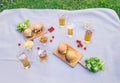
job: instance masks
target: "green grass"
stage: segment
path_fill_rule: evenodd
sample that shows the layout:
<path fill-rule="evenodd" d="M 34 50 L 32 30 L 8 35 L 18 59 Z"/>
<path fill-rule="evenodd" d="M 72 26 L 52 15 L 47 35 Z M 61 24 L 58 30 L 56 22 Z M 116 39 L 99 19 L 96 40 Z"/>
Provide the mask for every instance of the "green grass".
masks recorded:
<path fill-rule="evenodd" d="M 10 2 L 10 0 L 2 0 L 1 5 L 2 3 L 2 7 L 0 7 L 0 11 L 2 11 L 6 9 L 20 8 L 24 8 L 37 9 L 59 9 L 74 10 L 84 9 L 91 8 L 109 8 L 115 10 L 119 16 L 120 18 L 120 4 L 119 6 L 120 0 L 13 0 L 13 2 Z"/>

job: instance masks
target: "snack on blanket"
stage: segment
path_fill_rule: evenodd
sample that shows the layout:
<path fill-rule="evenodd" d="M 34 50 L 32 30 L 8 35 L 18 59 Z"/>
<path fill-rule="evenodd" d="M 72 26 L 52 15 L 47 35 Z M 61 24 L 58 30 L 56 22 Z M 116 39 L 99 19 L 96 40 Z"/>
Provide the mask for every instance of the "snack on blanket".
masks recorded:
<path fill-rule="evenodd" d="M 42 35 L 40 39 L 39 40 L 41 44 L 42 42 L 43 46 L 44 44 L 45 46 L 48 41 L 48 37 L 46 35 Z"/>
<path fill-rule="evenodd" d="M 34 30 L 34 26 L 33 25 L 29 27 L 32 31 Z"/>
<path fill-rule="evenodd" d="M 68 48 L 66 44 L 62 43 L 58 46 L 58 52 L 63 55 L 66 55 L 68 50 Z"/>
<path fill-rule="evenodd" d="M 76 56 L 74 51 L 68 51 L 67 55 L 66 53 L 66 58 L 67 62 L 69 62 L 70 63 L 75 61 L 76 60 Z"/>
<path fill-rule="evenodd" d="M 37 23 L 39 24 L 33 25 L 33 32 L 38 33 L 36 32 L 41 32 L 43 27 L 42 23 Z"/>
<path fill-rule="evenodd" d="M 33 46 L 33 42 L 31 41 L 27 41 L 25 42 L 23 47 L 26 49 L 31 49 Z"/>
<path fill-rule="evenodd" d="M 64 55 L 67 62 L 70 63 L 75 61 L 76 59 L 76 55 L 74 51 L 69 49 L 70 48 L 66 45 L 68 44 L 63 43 L 60 43 L 59 47 L 58 45 L 58 52 L 62 55 Z"/>
<path fill-rule="evenodd" d="M 30 21 L 28 20 L 26 20 L 18 24 L 17 29 L 18 32 L 23 32 L 25 29 L 29 28 L 30 24 Z"/>
<path fill-rule="evenodd" d="M 94 73 L 99 72 L 97 71 L 104 70 L 105 69 L 104 62 L 103 62 L 97 57 L 91 57 L 87 59 L 86 58 L 85 62 L 88 69 L 90 71 Z"/>
<path fill-rule="evenodd" d="M 71 46 L 68 44 L 63 42 L 58 45 L 58 46 L 53 52 L 56 56 L 69 65 L 69 66 L 74 67 L 75 67 L 78 62 L 79 62 L 82 57 L 82 54 Z"/>
<path fill-rule="evenodd" d="M 32 31 L 32 30 L 28 28 L 29 29 L 25 29 L 23 32 L 24 36 L 28 38 L 33 36 Z"/>

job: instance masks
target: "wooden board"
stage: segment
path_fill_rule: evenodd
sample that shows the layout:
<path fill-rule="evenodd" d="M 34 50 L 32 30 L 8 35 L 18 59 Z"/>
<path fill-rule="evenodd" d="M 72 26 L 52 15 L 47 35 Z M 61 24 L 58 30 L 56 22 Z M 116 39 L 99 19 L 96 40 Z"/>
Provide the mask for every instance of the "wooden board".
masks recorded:
<path fill-rule="evenodd" d="M 53 53 L 62 60 L 70 66 L 73 67 L 77 66 L 76 65 L 82 57 L 82 54 L 78 51 L 70 46 L 71 45 L 66 44 L 68 47 L 68 49 L 74 51 L 77 58 L 76 61 L 69 63 L 67 62 L 65 56 L 60 54 L 56 48 Z"/>
<path fill-rule="evenodd" d="M 24 36 L 25 40 L 31 40 L 36 38 L 48 32 L 47 31 L 43 26 L 43 28 L 41 32 L 33 33 L 33 37 L 28 38 Z M 23 35 L 24 35 L 24 34 L 23 33 Z"/>

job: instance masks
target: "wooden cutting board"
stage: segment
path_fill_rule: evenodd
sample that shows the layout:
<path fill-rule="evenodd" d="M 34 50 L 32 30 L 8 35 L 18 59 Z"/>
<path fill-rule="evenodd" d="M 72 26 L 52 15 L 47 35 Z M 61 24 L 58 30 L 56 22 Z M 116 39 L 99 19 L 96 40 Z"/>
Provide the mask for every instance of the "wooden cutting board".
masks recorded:
<path fill-rule="evenodd" d="M 36 38 L 42 35 L 47 33 L 47 31 L 44 26 L 41 32 L 33 33 L 33 37 L 28 38 L 24 36 L 24 33 L 23 35 L 26 41 L 27 40 L 28 41 Z"/>
<path fill-rule="evenodd" d="M 69 45 L 65 43 L 68 47 L 68 49 L 74 51 L 76 56 L 76 60 L 74 62 L 70 62 L 70 63 L 66 61 L 65 55 L 61 55 L 58 51 L 56 48 L 53 53 L 62 60 L 70 66 L 73 67 L 75 67 L 78 62 L 79 62 L 82 57 L 82 54 L 80 52 L 73 48 Z"/>

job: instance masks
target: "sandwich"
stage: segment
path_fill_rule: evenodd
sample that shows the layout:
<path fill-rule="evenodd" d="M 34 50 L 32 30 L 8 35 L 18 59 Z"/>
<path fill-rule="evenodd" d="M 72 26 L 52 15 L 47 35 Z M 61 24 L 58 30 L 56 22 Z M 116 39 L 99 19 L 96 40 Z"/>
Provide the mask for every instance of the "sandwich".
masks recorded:
<path fill-rule="evenodd" d="M 29 28 L 33 31 L 34 30 L 34 26 L 30 26 Z"/>
<path fill-rule="evenodd" d="M 34 28 L 33 32 L 38 33 L 36 32 L 41 32 L 43 27 L 42 23 L 38 23 L 40 24 L 37 24 L 33 26 Z"/>
<path fill-rule="evenodd" d="M 61 43 L 58 47 L 58 52 L 62 55 L 66 55 L 68 51 L 68 47 L 65 43 Z"/>
<path fill-rule="evenodd" d="M 29 38 L 33 36 L 32 34 L 32 30 L 29 28 L 28 28 L 24 30 L 23 33 L 25 37 Z"/>
<path fill-rule="evenodd" d="M 68 52 L 65 57 L 67 62 L 70 63 L 75 61 L 76 60 L 76 56 L 74 51 L 68 51 Z"/>

